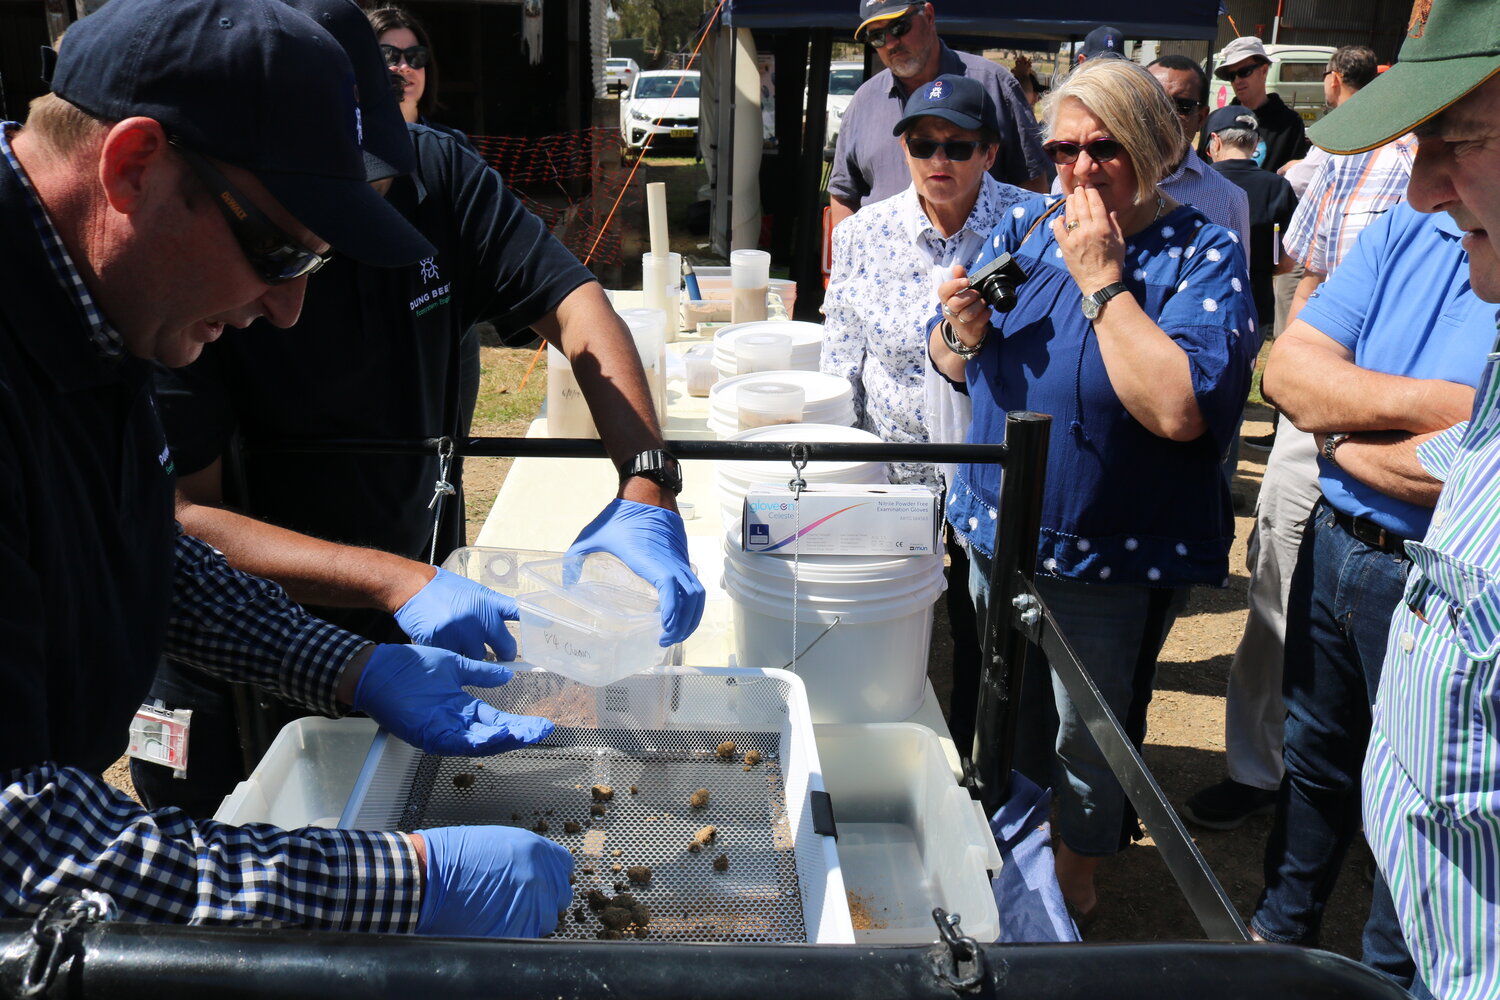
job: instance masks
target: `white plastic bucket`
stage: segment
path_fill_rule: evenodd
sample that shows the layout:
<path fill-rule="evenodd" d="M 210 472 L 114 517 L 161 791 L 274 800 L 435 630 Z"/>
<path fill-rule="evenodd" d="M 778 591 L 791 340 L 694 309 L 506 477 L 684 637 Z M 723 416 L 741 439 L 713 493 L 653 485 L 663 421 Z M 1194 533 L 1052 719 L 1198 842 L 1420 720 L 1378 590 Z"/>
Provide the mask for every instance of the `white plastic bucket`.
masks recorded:
<path fill-rule="evenodd" d="M 738 461 L 715 463 L 721 514 L 726 531 L 738 536 L 744 498 L 752 487 L 769 483 L 781 488 L 793 478 L 790 463 Z M 729 440 L 822 442 L 827 443 L 879 443 L 880 439 L 871 432 L 839 424 L 801 423 L 757 428 L 732 434 Z M 803 479 L 810 484 L 883 484 L 888 482 L 887 465 L 881 462 L 835 461 L 813 461 L 802 470 Z"/>
<path fill-rule="evenodd" d="M 724 582 L 733 613 L 738 665 L 784 667 L 792 660 L 793 620 L 797 622 L 796 642 L 802 651 L 794 668 L 806 685 L 814 722 L 897 722 L 912 716 L 923 700 L 934 603 L 945 587 L 942 560 L 939 555 L 899 557 L 875 556 L 790 556 L 743 552 L 736 538 L 727 537 Z M 797 604 L 793 608 L 794 572 Z"/>

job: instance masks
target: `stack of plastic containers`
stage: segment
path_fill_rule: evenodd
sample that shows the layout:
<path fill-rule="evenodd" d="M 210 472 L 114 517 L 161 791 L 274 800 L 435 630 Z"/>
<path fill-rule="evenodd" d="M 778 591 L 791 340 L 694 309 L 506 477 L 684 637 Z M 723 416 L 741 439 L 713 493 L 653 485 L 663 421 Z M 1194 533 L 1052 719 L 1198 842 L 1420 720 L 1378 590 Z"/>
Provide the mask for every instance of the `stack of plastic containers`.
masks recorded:
<path fill-rule="evenodd" d="M 800 388 L 804 396 L 800 423 L 825 423 L 852 426 L 855 422 L 852 389 L 847 379 L 812 371 L 777 371 L 751 374 L 722 379 L 713 386 L 709 393 L 710 410 L 707 427 L 720 438 L 727 438 L 741 430 L 741 409 L 744 402 L 740 394 L 741 388 L 757 383 L 776 383 Z"/>
<path fill-rule="evenodd" d="M 807 371 L 818 371 L 824 329 L 820 324 L 797 321 L 767 321 L 752 323 L 733 324 L 716 331 L 714 339 L 714 363 L 721 377 L 728 378 L 756 369 L 744 367 L 736 344 L 741 336 L 751 337 L 763 334 L 778 334 L 791 338 L 791 350 L 786 368 Z"/>

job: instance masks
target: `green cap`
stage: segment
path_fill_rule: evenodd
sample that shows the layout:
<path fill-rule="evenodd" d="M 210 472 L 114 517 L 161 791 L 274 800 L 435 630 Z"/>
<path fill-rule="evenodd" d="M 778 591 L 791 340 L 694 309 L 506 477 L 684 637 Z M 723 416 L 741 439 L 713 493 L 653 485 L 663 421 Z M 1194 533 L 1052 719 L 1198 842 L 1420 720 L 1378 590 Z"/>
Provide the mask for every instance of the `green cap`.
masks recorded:
<path fill-rule="evenodd" d="M 1334 153 L 1355 153 L 1372 149 L 1406 133 L 1448 107 L 1500 71 L 1500 4 L 1492 0 L 1416 0 L 1397 63 L 1308 130 L 1310 138 L 1320 147 Z"/>

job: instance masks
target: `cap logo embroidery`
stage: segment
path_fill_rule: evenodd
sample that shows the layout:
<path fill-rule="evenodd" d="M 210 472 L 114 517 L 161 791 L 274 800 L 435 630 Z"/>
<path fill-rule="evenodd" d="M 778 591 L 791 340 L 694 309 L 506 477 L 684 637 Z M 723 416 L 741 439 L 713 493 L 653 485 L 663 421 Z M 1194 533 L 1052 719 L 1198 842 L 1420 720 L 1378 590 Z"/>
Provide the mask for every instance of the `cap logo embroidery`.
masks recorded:
<path fill-rule="evenodd" d="M 942 98 L 944 93 L 944 83 L 941 81 L 935 81 L 930 89 L 927 96 L 929 100 L 938 100 Z"/>
<path fill-rule="evenodd" d="M 1415 0 L 1408 26 L 1408 38 L 1421 38 L 1425 33 L 1425 28 L 1431 12 L 1432 0 Z"/>

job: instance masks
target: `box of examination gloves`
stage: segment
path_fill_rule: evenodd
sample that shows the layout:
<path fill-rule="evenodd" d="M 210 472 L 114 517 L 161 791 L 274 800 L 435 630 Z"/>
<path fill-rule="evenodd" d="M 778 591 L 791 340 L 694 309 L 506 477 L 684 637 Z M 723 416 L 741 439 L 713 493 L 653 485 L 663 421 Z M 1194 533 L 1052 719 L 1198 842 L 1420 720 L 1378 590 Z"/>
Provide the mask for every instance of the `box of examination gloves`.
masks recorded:
<path fill-rule="evenodd" d="M 752 486 L 744 499 L 741 540 L 743 551 L 781 554 L 914 556 L 940 553 L 941 512 L 937 495 L 922 485 L 869 485 L 813 484 L 803 490 L 799 497 L 785 486 Z"/>

